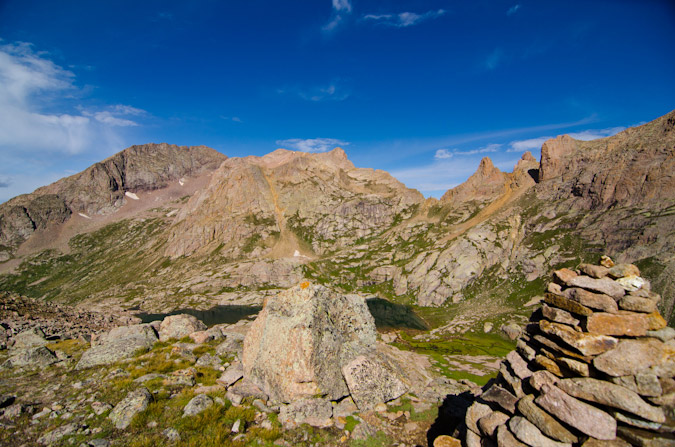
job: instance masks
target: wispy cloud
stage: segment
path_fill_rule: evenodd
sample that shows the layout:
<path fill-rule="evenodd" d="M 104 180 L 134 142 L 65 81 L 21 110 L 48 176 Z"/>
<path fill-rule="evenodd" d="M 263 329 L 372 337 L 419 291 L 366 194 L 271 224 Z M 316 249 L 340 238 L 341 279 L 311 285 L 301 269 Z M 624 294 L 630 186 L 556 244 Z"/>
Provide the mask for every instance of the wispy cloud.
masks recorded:
<path fill-rule="evenodd" d="M 221 114 L 220 118 L 227 121 L 230 121 L 241 124 L 243 121 L 240 117 L 236 116 L 229 117 L 227 116 L 222 116 Z"/>
<path fill-rule="evenodd" d="M 81 110 L 82 115 L 92 118 L 101 123 L 117 127 L 130 127 L 137 126 L 140 124 L 128 118 L 131 117 L 140 117 L 148 114 L 144 110 L 124 105 L 117 105 L 113 106 L 110 106 L 101 111 Z"/>
<path fill-rule="evenodd" d="M 56 172 L 54 166 L 66 164 L 68 160 L 81 159 L 90 159 L 92 153 L 96 152 L 95 158 L 122 148 L 124 143 L 124 129 L 136 126 L 149 115 L 143 110 L 123 104 L 107 105 L 87 106 L 89 90 L 77 87 L 75 73 L 54 62 L 48 53 L 38 51 L 29 43 L 0 43 L 0 161 L 1 201 L 36 188 L 64 176 L 62 171 Z"/>
<path fill-rule="evenodd" d="M 412 12 L 405 12 L 393 14 L 368 14 L 363 16 L 363 20 L 368 21 L 387 26 L 397 27 L 401 28 L 416 25 L 426 20 L 441 17 L 447 12 L 442 9 L 434 11 L 430 11 L 420 14 Z"/>
<path fill-rule="evenodd" d="M 575 139 L 586 141 L 598 139 L 612 136 L 626 129 L 627 128 L 623 126 L 601 129 L 590 129 L 577 132 L 568 133 L 568 135 Z M 545 141 L 555 137 L 550 135 L 523 140 L 519 140 L 510 142 L 507 152 L 523 152 L 527 150 L 539 150 Z"/>
<path fill-rule="evenodd" d="M 332 13 L 330 21 L 322 27 L 322 32 L 329 34 L 333 32 L 344 22 L 346 17 L 352 13 L 352 7 L 351 0 L 332 0 Z"/>
<path fill-rule="evenodd" d="M 317 153 L 326 152 L 335 148 L 335 147 L 346 146 L 351 143 L 337 139 L 329 138 L 300 139 L 296 138 L 295 139 L 277 140 L 276 142 L 278 146 L 285 148 L 304 152 Z"/>
<path fill-rule="evenodd" d="M 470 144 L 486 144 L 491 141 L 503 141 L 527 135 L 545 135 L 553 131 L 589 125 L 599 120 L 596 115 L 591 115 L 575 121 L 509 128 L 491 131 L 485 131 L 450 135 L 438 137 L 397 139 L 384 141 L 372 146 L 370 153 L 375 154 L 368 160 L 373 163 L 380 161 L 378 151 L 388 151 L 389 162 L 406 159 L 410 157 L 434 152 L 439 148 L 448 148 Z M 368 159 L 366 155 L 360 159 Z M 392 151 L 393 146 L 396 150 Z"/>
<path fill-rule="evenodd" d="M 286 95 L 288 94 L 297 96 L 305 100 L 314 102 L 329 101 L 342 101 L 346 99 L 350 96 L 350 92 L 341 80 L 334 80 L 328 84 L 309 87 L 303 87 L 295 86 L 282 88 L 277 90 L 277 94 Z"/>
<path fill-rule="evenodd" d="M 489 145 L 480 148 L 468 150 L 445 149 L 445 148 L 437 150 L 434 156 L 435 159 L 438 160 L 448 159 L 458 155 L 473 155 L 477 154 L 497 152 L 502 146 L 502 144 L 487 144 Z"/>
<path fill-rule="evenodd" d="M 435 159 L 439 160 L 452 158 L 454 154 L 451 151 L 447 149 L 438 149 L 435 154 L 434 157 Z"/>
<path fill-rule="evenodd" d="M 626 127 L 620 126 L 616 127 L 602 129 L 593 129 L 570 133 L 568 134 L 573 138 L 580 140 L 587 141 L 612 136 L 626 129 Z"/>
<path fill-rule="evenodd" d="M 484 67 L 488 70 L 493 70 L 497 68 L 499 64 L 503 61 L 504 56 L 504 52 L 499 48 L 497 48 L 489 54 L 484 61 Z"/>
<path fill-rule="evenodd" d="M 171 21 L 174 19 L 174 15 L 170 12 L 166 11 L 162 11 L 158 13 L 151 19 L 153 22 L 164 21 Z"/>
<path fill-rule="evenodd" d="M 336 11 L 340 12 L 344 12 L 351 13 L 352 9 L 351 1 L 349 0 L 332 0 L 333 9 Z"/>
<path fill-rule="evenodd" d="M 82 94 L 74 84 L 75 74 L 54 63 L 46 53 L 35 51 L 31 45 L 26 43 L 0 45 L 0 153 L 19 150 L 76 153 L 82 152 L 96 142 L 99 147 L 107 141 L 116 140 L 115 135 L 111 130 L 115 127 L 137 126 L 136 122 L 129 119 L 130 116 L 139 116 L 145 112 L 129 106 L 115 105 L 96 110 L 79 109 L 68 111 L 63 101 Z"/>
<path fill-rule="evenodd" d="M 536 137 L 538 138 L 525 139 L 527 140 L 512 141 L 509 145 L 507 152 L 522 152 L 530 150 L 536 150 L 540 149 L 543 143 L 551 137 Z"/>
<path fill-rule="evenodd" d="M 328 23 L 322 27 L 323 31 L 328 33 L 334 31 L 340 25 L 343 20 L 342 15 L 334 15 Z"/>
<path fill-rule="evenodd" d="M 509 8 L 506 14 L 508 15 L 506 16 L 510 16 L 516 13 L 521 7 L 520 3 L 515 5 Z"/>

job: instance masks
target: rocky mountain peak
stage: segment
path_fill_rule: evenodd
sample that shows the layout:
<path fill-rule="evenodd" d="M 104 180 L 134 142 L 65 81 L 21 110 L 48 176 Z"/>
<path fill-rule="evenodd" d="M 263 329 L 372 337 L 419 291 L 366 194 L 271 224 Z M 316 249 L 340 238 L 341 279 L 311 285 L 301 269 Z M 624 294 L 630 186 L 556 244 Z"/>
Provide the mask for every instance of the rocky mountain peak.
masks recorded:
<path fill-rule="evenodd" d="M 13 249 L 28 239 L 37 230 L 43 230 L 51 226 L 64 223 L 74 214 L 81 213 L 89 216 L 113 213 L 126 202 L 128 195 L 139 191 L 154 190 L 165 187 L 171 181 L 179 181 L 182 177 L 198 175 L 206 171 L 215 170 L 227 157 L 213 149 L 203 146 L 186 147 L 163 143 L 157 144 L 152 143 L 141 145 L 134 145 L 94 165 L 79 173 L 38 189 L 32 193 L 16 197 L 0 206 L 0 244 Z"/>
<path fill-rule="evenodd" d="M 488 178 L 494 175 L 498 175 L 501 171 L 495 167 L 491 159 L 487 156 L 482 158 L 479 164 L 477 171 L 474 175 L 479 175 L 477 176 Z"/>
<path fill-rule="evenodd" d="M 334 149 L 324 153 L 316 153 L 316 154 L 299 151 L 293 151 L 281 148 L 274 151 L 261 157 L 249 156 L 251 157 L 245 157 L 249 162 L 263 166 L 270 169 L 274 169 L 289 163 L 318 163 L 333 167 L 349 170 L 354 168 L 354 165 L 349 161 L 347 156 L 343 149 L 337 147 Z"/>
<path fill-rule="evenodd" d="M 177 181 L 182 177 L 197 174 L 207 170 L 214 170 L 228 157 L 206 146 L 180 146 L 163 143 L 150 143 L 142 145 L 134 145 L 88 168 L 84 171 L 37 190 L 33 194 L 40 195 L 44 193 L 56 194 L 63 197 L 70 210 L 91 214 L 110 213 L 122 204 L 126 192 L 158 189 L 166 186 L 169 181 Z"/>
<path fill-rule="evenodd" d="M 548 140 L 543 144 L 541 151 L 541 157 L 540 178 L 542 181 L 551 179 L 559 175 L 564 167 L 564 163 L 563 159 L 569 155 L 577 152 L 577 141 L 568 135 L 564 135 Z"/>
<path fill-rule="evenodd" d="M 628 129 L 613 136 L 591 141 L 579 141 L 565 135 L 546 141 L 542 147 L 540 178 L 541 182 L 551 182 L 545 188 L 549 200 L 572 195 L 580 205 L 586 208 L 607 208 L 619 204 L 623 206 L 641 204 L 648 202 L 660 203 L 664 200 L 671 199 L 675 193 L 675 150 L 675 110 L 662 117 L 641 126 Z"/>
<path fill-rule="evenodd" d="M 269 254 L 281 257 L 293 256 L 296 251 L 305 254 L 320 253 L 325 249 L 323 241 L 332 246 L 363 237 L 391 224 L 398 213 L 423 202 L 424 198 L 419 192 L 409 189 L 385 172 L 355 168 L 340 147 L 329 152 L 314 154 L 279 149 L 263 157 L 230 158 L 214 173 L 210 185 L 191 199 L 185 209 L 179 214 L 170 238 L 167 255 L 174 257 L 191 254 L 215 245 L 223 244 L 222 250 L 239 257 L 243 246 L 257 256 Z M 255 238 L 255 247 L 248 246 L 246 240 L 252 244 Z"/>
<path fill-rule="evenodd" d="M 525 151 L 521 157 L 521 161 L 528 162 L 537 162 L 536 158 L 534 157 L 530 151 Z"/>
<path fill-rule="evenodd" d="M 505 173 L 496 168 L 489 157 L 483 157 L 475 173 L 471 175 L 467 181 L 456 187 L 447 191 L 441 198 L 441 202 L 449 202 L 460 203 L 472 200 L 477 200 L 481 201 L 493 199 L 500 195 L 504 192 L 507 177 Z"/>

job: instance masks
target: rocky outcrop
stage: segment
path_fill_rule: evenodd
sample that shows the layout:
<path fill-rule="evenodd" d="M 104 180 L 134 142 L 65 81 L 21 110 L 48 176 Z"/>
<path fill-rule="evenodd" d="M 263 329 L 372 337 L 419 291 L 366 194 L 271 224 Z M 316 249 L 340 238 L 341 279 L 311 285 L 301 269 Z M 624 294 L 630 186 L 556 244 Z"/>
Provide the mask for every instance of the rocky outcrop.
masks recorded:
<path fill-rule="evenodd" d="M 28 197 L 13 199 L 0 206 L 0 245 L 7 247 L 16 247 L 27 239 L 37 230 L 45 230 L 49 225 L 62 223 L 70 218 L 72 212 L 63 199 L 56 194 L 50 194 L 38 195 L 34 193 Z"/>
<path fill-rule="evenodd" d="M 213 405 L 213 400 L 208 395 L 204 394 L 198 394 L 192 398 L 184 408 L 183 411 L 183 417 L 192 416 L 196 415 L 204 411 Z"/>
<path fill-rule="evenodd" d="M 554 197 L 561 198 L 571 196 L 576 197 L 575 204 L 590 209 L 605 208 L 616 205 L 626 206 L 643 205 L 661 200 L 672 200 L 675 189 L 675 177 L 671 174 L 675 168 L 675 111 L 639 127 L 628 129 L 612 137 L 589 141 L 577 141 L 566 135 L 546 142 L 542 147 L 541 172 L 541 182 L 551 181 L 551 185 L 542 188 Z"/>
<path fill-rule="evenodd" d="M 339 400 L 349 395 L 361 412 L 371 410 L 379 404 L 390 401 L 413 389 L 421 395 L 431 381 L 425 370 L 424 363 L 395 348 L 377 343 L 374 321 L 363 298 L 356 295 L 341 295 L 319 285 L 312 285 L 307 282 L 268 299 L 245 339 L 243 357 L 243 376 L 255 384 L 274 401 L 287 403 L 307 399 L 317 405 L 312 399 L 319 398 L 330 408 L 329 400 Z M 236 381 L 239 375 L 235 369 L 231 375 L 229 369 L 221 380 Z M 294 414 L 299 409 L 294 407 L 289 410 Z M 321 419 L 331 420 L 329 414 Z"/>
<path fill-rule="evenodd" d="M 23 331 L 13 337 L 13 344 L 11 344 L 12 350 L 23 349 L 35 347 L 44 346 L 49 343 L 45 338 L 45 334 L 42 329 L 37 326 L 27 330 Z"/>
<path fill-rule="evenodd" d="M 262 310 L 253 324 L 244 342 L 243 361 L 245 376 L 255 383 L 275 401 L 290 402 L 303 398 L 321 395 L 334 400 L 350 394 L 342 373 L 342 366 L 373 349 L 376 339 L 374 320 L 367 307 L 364 299 L 356 295 L 339 295 L 322 286 L 304 283 L 267 300 Z"/>
<path fill-rule="evenodd" d="M 177 181 L 183 177 L 196 175 L 208 170 L 214 170 L 228 157 L 204 146 L 186 147 L 163 143 L 132 146 L 101 162 L 95 164 L 82 172 L 8 201 L 0 206 L 0 245 L 13 249 L 26 240 L 36 231 L 60 224 L 68 220 L 73 213 L 85 213 L 89 215 L 110 213 L 125 203 L 125 193 L 163 188 L 169 181 Z"/>
<path fill-rule="evenodd" d="M 330 401 L 324 399 L 312 398 L 305 398 L 293 402 L 290 404 L 282 407 L 279 416 L 279 420 L 285 429 L 293 429 L 302 424 L 308 424 L 315 427 L 327 428 L 333 425 L 332 415 L 333 411 Z"/>
<path fill-rule="evenodd" d="M 468 200 L 475 200 L 479 201 L 492 200 L 505 192 L 507 175 L 494 166 L 489 156 L 481 159 L 477 170 L 469 179 L 460 185 L 447 191 L 441 198 L 441 202 L 464 202 Z"/>
<path fill-rule="evenodd" d="M 76 367 L 77 369 L 81 369 L 101 365 L 110 364 L 122 359 L 130 357 L 136 353 L 139 349 L 150 349 L 158 339 L 157 335 L 153 327 L 149 324 L 139 324 L 141 325 L 124 326 L 115 328 L 108 333 L 104 333 L 93 343 L 91 348 L 84 352 Z"/>
<path fill-rule="evenodd" d="M 564 170 L 567 160 L 573 156 L 577 151 L 577 141 L 568 135 L 563 135 L 546 141 L 542 146 L 541 153 L 540 180 L 543 181 L 552 179 L 560 176 Z"/>
<path fill-rule="evenodd" d="M 14 350 L 8 360 L 1 366 L 6 367 L 18 367 L 43 368 L 59 361 L 54 352 L 43 346 L 38 346 Z"/>
<path fill-rule="evenodd" d="M 120 401 L 113 409 L 108 416 L 114 426 L 118 429 L 126 429 L 131 423 L 134 416 L 146 409 L 152 400 L 152 395 L 146 388 L 142 387 L 135 390 L 130 391 L 125 398 Z"/>
<path fill-rule="evenodd" d="M 126 201 L 124 193 L 158 189 L 166 186 L 169 181 L 178 181 L 182 177 L 195 175 L 208 170 L 214 170 L 228 157 L 206 146 L 180 146 L 163 143 L 157 144 L 149 144 L 132 146 L 101 162 L 97 163 L 80 173 L 35 191 L 34 195 L 49 193 L 62 197 L 68 208 L 74 212 L 82 212 L 92 215 L 112 211 Z"/>
<path fill-rule="evenodd" d="M 611 269 L 596 269 L 583 264 L 578 271 L 563 269 L 555 272 L 556 284 L 550 285 L 542 309 L 533 314 L 525 334 L 519 338 L 517 351 L 511 351 L 502 365 L 496 382 L 483 392 L 466 414 L 465 437 L 467 445 L 484 445 L 492 439 L 501 445 L 508 440 L 509 445 L 546 446 L 631 445 L 675 445 L 675 403 L 673 396 L 675 389 L 675 334 L 659 338 L 654 335 L 667 332 L 665 320 L 649 306 L 637 312 L 622 296 L 658 300 L 658 296 L 645 288 L 636 289 L 623 285 L 626 278 L 639 278 L 640 271 L 633 264 L 614 269 L 613 280 L 607 275 Z M 616 303 L 608 314 L 605 303 L 597 297 L 603 297 Z M 494 419 L 499 420 L 497 429 L 489 422 Z M 595 294 L 593 300 L 585 299 L 586 293 Z M 600 316 L 611 316 L 609 320 L 595 320 Z M 506 414 L 506 418 L 496 418 L 495 414 Z M 583 274 L 592 271 L 595 279 Z"/>
<path fill-rule="evenodd" d="M 230 158 L 217 170 L 207 188 L 191 198 L 187 206 L 177 217 L 178 222 L 170 233 L 166 254 L 174 258 L 220 247 L 220 252 L 235 257 L 245 255 L 258 256 L 269 253 L 291 257 L 296 249 L 302 254 L 321 253 L 348 245 L 359 239 L 375 235 L 393 224 L 396 219 L 411 216 L 414 206 L 419 206 L 424 200 L 419 192 L 409 189 L 385 172 L 355 168 L 340 147 L 323 154 L 311 154 L 280 149 L 263 157 Z"/>
<path fill-rule="evenodd" d="M 539 178 L 539 164 L 528 150 L 522 156 L 518 163 L 516 164 L 512 173 L 506 173 L 499 170 L 489 157 L 482 158 L 476 171 L 463 183 L 449 190 L 441 197 L 440 202 L 456 207 L 468 201 L 483 202 L 490 202 L 511 191 L 519 188 L 533 186 Z"/>
<path fill-rule="evenodd" d="M 385 356 L 372 355 L 360 355 L 349 362 L 341 368 L 351 396 L 360 410 L 369 410 L 375 407 L 378 403 L 391 401 L 408 391 L 409 387 L 404 382 L 396 364 Z"/>
<path fill-rule="evenodd" d="M 166 341 L 170 339 L 180 339 L 199 331 L 204 331 L 208 328 L 205 324 L 192 315 L 184 314 L 180 314 L 178 315 L 168 316 L 161 322 L 158 333 L 160 341 Z"/>
<path fill-rule="evenodd" d="M 11 348 L 18 343 L 17 347 L 32 345 L 45 344 L 50 340 L 83 337 L 87 338 L 91 335 L 106 331 L 118 326 L 139 323 L 140 319 L 132 316 L 119 313 L 107 313 L 90 311 L 66 305 L 51 303 L 6 292 L 0 292 L 0 350 L 6 345 Z"/>

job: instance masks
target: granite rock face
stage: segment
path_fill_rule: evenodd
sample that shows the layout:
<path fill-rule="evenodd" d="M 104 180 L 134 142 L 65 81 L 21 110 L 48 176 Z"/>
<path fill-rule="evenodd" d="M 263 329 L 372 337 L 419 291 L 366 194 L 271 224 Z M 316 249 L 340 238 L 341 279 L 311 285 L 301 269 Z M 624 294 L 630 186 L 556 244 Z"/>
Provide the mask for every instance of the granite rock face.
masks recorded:
<path fill-rule="evenodd" d="M 186 147 L 162 143 L 132 146 L 101 162 L 95 164 L 84 171 L 38 189 L 32 193 L 16 197 L 0 206 L 0 245 L 15 247 L 29 238 L 37 230 L 42 230 L 65 222 L 75 213 L 81 212 L 90 215 L 110 213 L 125 203 L 125 193 L 157 189 L 162 187 L 172 180 L 178 181 L 182 177 L 216 169 L 228 157 L 204 146 Z"/>
<path fill-rule="evenodd" d="M 196 415 L 204 411 L 208 408 L 214 404 L 213 400 L 208 395 L 204 394 L 198 394 L 192 398 L 184 408 L 183 411 L 183 417 L 192 416 Z"/>
<path fill-rule="evenodd" d="M 278 296 L 268 299 L 244 340 L 243 361 L 243 381 L 250 381 L 261 389 L 273 402 L 290 403 L 289 410 L 294 408 L 295 403 L 304 399 L 308 402 L 338 400 L 349 395 L 344 401 L 352 402 L 361 411 L 369 411 L 410 391 L 423 395 L 429 395 L 432 378 L 426 371 L 428 361 L 421 356 L 376 341 L 374 321 L 363 299 L 356 295 L 343 295 L 321 286 L 305 282 L 300 285 L 282 292 Z M 218 381 L 225 385 L 241 377 L 232 365 Z"/>
<path fill-rule="evenodd" d="M 11 357 L 2 365 L 10 367 L 18 367 L 41 368 L 57 362 L 59 360 L 52 351 L 43 346 L 39 346 L 13 350 Z"/>
<path fill-rule="evenodd" d="M 675 399 L 671 398 L 675 385 L 675 353 L 663 320 L 658 313 L 647 313 L 653 308 L 645 303 L 620 305 L 621 310 L 606 303 L 610 295 L 620 303 L 627 295 L 616 292 L 621 279 L 640 272 L 636 266 L 625 264 L 615 266 L 606 255 L 602 262 L 608 265 L 597 269 L 585 263 L 576 271 L 562 268 L 553 275 L 558 284 L 551 286 L 542 312 L 535 312 L 526 332 L 518 340 L 517 351 L 511 352 L 503 363 L 496 381 L 488 387 L 468 410 L 465 420 L 466 445 L 489 445 L 493 441 L 499 445 L 554 446 L 575 446 L 675 445 Z M 659 296 L 646 289 L 637 289 L 635 296 L 655 303 Z M 489 420 L 503 420 L 495 416 L 505 409 L 509 417 L 497 428 L 487 425 Z M 476 419 L 485 420 L 486 429 L 481 429 Z"/>
<path fill-rule="evenodd" d="M 159 331 L 159 341 L 165 341 L 171 339 L 180 339 L 196 332 L 206 331 L 207 327 L 205 324 L 192 315 L 183 314 L 182 314 L 165 317 L 160 326 Z"/>
<path fill-rule="evenodd" d="M 142 387 L 135 390 L 130 391 L 125 398 L 116 405 L 110 413 L 108 417 L 117 429 L 125 429 L 130 425 L 132 420 L 135 415 L 145 410 L 152 400 L 152 395 L 146 388 Z"/>
<path fill-rule="evenodd" d="M 327 399 L 311 398 L 305 398 L 293 402 L 280 408 L 279 419 L 285 429 L 292 429 L 302 424 L 308 424 L 312 426 L 324 428 L 329 427 L 333 425 L 332 417 L 333 411 L 331 403 Z"/>
<path fill-rule="evenodd" d="M 11 349 L 14 350 L 44 346 L 49 343 L 45 338 L 45 334 L 40 327 L 34 327 L 34 328 L 21 332 L 13 337 L 13 344 L 11 345 Z"/>
<path fill-rule="evenodd" d="M 332 399 L 338 399 L 350 393 L 343 376 L 342 367 L 361 355 L 367 354 L 375 347 L 376 335 L 373 317 L 369 312 L 364 299 L 355 295 L 339 295 L 322 286 L 304 283 L 287 290 L 268 300 L 252 326 L 244 342 L 243 361 L 245 376 L 254 382 L 274 400 L 285 402 L 291 402 L 300 398 L 324 395 Z"/>
<path fill-rule="evenodd" d="M 360 238 L 372 236 L 392 225 L 397 215 L 411 216 L 413 206 L 423 202 L 423 196 L 417 191 L 407 188 L 386 172 L 355 168 L 340 147 L 329 152 L 318 154 L 310 154 L 279 149 L 262 157 L 232 158 L 223 163 L 213 176 L 210 185 L 191 199 L 184 210 L 177 215 L 177 223 L 170 232 L 166 255 L 173 258 L 198 252 L 221 245 L 221 252 L 227 254 L 241 253 L 246 240 L 255 234 L 259 235 L 261 243 L 257 254 L 273 252 L 267 244 L 269 237 L 274 237 L 283 242 L 286 256 L 292 256 L 295 249 L 307 252 L 298 241 L 298 235 L 306 235 L 314 253 L 321 254 L 330 249 L 349 245 Z"/>
<path fill-rule="evenodd" d="M 349 389 L 350 394 L 360 411 L 366 411 L 374 408 L 378 403 L 390 401 L 402 395 L 409 389 L 402 379 L 402 374 L 397 370 L 397 366 L 383 355 L 372 354 L 368 355 L 361 355 L 353 359 L 342 368 L 343 375 Z"/>
<path fill-rule="evenodd" d="M 139 349 L 150 349 L 158 339 L 154 329 L 150 324 L 142 324 L 138 325 L 116 327 L 107 333 L 103 333 L 97 341 L 97 344 L 86 350 L 75 368 L 80 369 L 101 365 L 110 364 L 122 359 L 130 357 L 136 353 Z"/>

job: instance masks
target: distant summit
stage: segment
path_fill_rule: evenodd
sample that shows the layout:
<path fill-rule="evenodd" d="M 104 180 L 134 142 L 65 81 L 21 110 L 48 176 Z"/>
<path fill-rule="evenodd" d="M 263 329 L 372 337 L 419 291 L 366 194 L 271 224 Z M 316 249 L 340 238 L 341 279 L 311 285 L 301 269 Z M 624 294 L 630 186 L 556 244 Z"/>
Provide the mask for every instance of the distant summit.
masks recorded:
<path fill-rule="evenodd" d="M 37 230 L 44 230 L 54 225 L 64 224 L 73 214 L 81 213 L 90 216 L 100 214 L 110 214 L 129 200 L 129 195 L 139 191 L 158 189 L 164 187 L 171 181 L 176 181 L 185 176 L 197 175 L 205 171 L 216 169 L 228 157 L 205 146 L 186 147 L 162 143 L 132 146 L 88 168 L 84 171 L 10 200 L 0 206 L 0 244 L 13 248 L 25 241 Z"/>

